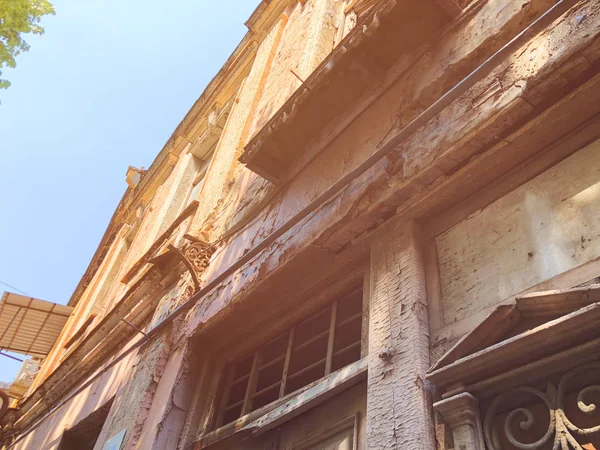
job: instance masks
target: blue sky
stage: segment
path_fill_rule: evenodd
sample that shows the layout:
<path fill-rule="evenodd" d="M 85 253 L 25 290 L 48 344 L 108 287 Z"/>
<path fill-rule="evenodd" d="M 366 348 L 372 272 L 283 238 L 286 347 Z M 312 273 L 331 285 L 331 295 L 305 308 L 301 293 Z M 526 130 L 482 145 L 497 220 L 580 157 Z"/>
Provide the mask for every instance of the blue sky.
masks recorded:
<path fill-rule="evenodd" d="M 246 32 L 244 24 L 259 0 L 227 0 L 220 2 L 205 0 L 54 0 L 56 15 L 43 18 L 46 35 L 25 37 L 32 49 L 17 58 L 17 67 L 2 74 L 13 83 L 9 90 L 0 90 L 0 281 L 10 284 L 32 296 L 59 303 L 66 303 L 85 270 L 126 187 L 125 176 L 128 165 L 148 166 L 210 80 L 214 76 Z M 0 381 L 11 381 L 21 364 L 0 356 Z M 0 284 L 0 292 L 10 289 Z"/>

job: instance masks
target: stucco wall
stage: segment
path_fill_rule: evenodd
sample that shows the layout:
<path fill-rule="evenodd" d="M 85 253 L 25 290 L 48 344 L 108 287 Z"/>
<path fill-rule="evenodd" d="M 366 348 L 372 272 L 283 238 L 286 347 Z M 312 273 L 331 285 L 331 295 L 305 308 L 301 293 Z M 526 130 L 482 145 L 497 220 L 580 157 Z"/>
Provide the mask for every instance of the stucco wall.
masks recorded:
<path fill-rule="evenodd" d="M 255 114 L 251 119 L 252 123 L 250 136 L 254 135 L 273 115 L 312 72 L 317 65 L 329 54 L 333 47 L 336 28 L 340 18 L 343 2 L 328 0 L 309 0 L 305 2 L 296 2 L 292 9 L 285 13 L 285 27 L 279 41 L 263 85 Z"/>
<path fill-rule="evenodd" d="M 491 310 L 496 305 L 514 300 L 514 296 L 556 276 L 584 265 L 600 257 L 600 217 L 597 213 L 600 207 L 600 141 L 596 141 L 458 224 L 436 238 L 439 261 L 442 302 L 442 326 L 452 326 L 455 322 L 466 321 L 475 314 Z"/>
<path fill-rule="evenodd" d="M 71 428 L 77 424 L 83 419 L 115 397 L 112 409 L 118 404 L 121 394 L 120 387 L 130 374 L 131 367 L 136 358 L 135 352 L 133 353 L 95 380 L 92 384 L 53 413 L 14 447 L 18 450 L 57 450 L 61 436 L 65 429 Z"/>
<path fill-rule="evenodd" d="M 310 22 L 298 4 L 287 19 L 281 18 L 259 46 L 254 66 L 238 93 L 200 195 L 201 202 L 190 233 L 214 240 L 220 236 L 220 232 L 260 209 L 258 215 L 244 229 L 221 244 L 204 276 L 205 282 L 214 278 L 369 156 L 390 132 L 405 124 L 468 73 L 553 3 L 549 0 L 506 0 L 484 3 L 469 20 L 453 28 L 424 53 L 402 59 L 390 72 L 397 76 L 386 91 L 374 91 L 371 103 L 357 100 L 357 106 L 314 141 L 314 159 L 280 192 L 236 162 L 241 147 L 249 136 L 248 119 L 266 103 L 271 107 L 284 99 L 288 84 L 294 38 L 329 40 L 329 28 L 324 35 L 307 33 L 304 27 Z M 533 111 L 530 103 L 521 99 L 524 84 L 547 80 L 542 76 L 565 62 L 558 48 L 567 53 L 592 40 L 598 30 L 580 27 L 572 16 L 567 25 L 550 29 L 515 54 L 494 73 L 413 135 L 408 141 L 321 206 L 211 293 L 178 326 L 191 337 L 207 321 L 302 253 L 325 254 L 332 259 L 379 219 L 374 209 L 390 191 L 403 193 L 387 205 L 394 213 L 418 191 L 476 153 L 496 138 L 495 131 L 513 124 Z M 593 181 L 598 178 L 598 143 L 576 155 L 589 155 L 552 176 L 545 174 L 536 179 L 534 188 L 511 194 L 438 238 L 440 256 L 445 322 L 450 323 L 471 317 L 536 282 L 590 260 L 599 250 L 594 232 L 600 232 L 598 218 L 571 221 L 574 208 L 582 208 L 590 218 L 599 203 Z M 130 367 L 130 374 L 102 436 L 106 438 L 123 428 L 128 428 L 128 448 L 135 448 L 135 438 L 152 439 L 154 424 L 159 424 L 165 405 L 153 399 L 156 392 L 166 396 L 175 374 L 168 370 L 168 379 L 160 385 L 172 343 L 161 338 L 154 341 Z M 177 207 L 172 198 L 182 196 L 179 187 L 190 177 L 181 157 L 169 180 L 158 190 L 153 204 L 161 209 L 146 218 L 133 251 L 124 266 L 124 271 L 149 247 L 168 217 Z M 520 278 L 519 282 L 507 281 L 499 270 L 507 264 Z M 288 31 L 294 35 L 289 47 L 278 43 Z M 497 245 L 499 257 L 491 257 L 483 250 Z M 439 163 L 428 175 L 411 184 L 423 171 Z M 271 60 L 279 63 L 267 77 L 263 77 Z M 111 292 L 117 297 L 126 287 L 117 283 Z M 322 0 L 308 1 L 303 8 L 317 8 Z M 574 34 L 573 43 L 563 42 L 568 30 Z M 598 7 L 587 6 L 588 17 L 598 13 Z M 498 236 L 492 225 L 503 216 Z M 159 315 L 174 305 L 161 302 Z M 316 65 L 320 58 L 315 52 L 307 59 Z M 570 195 L 565 197 L 560 188 L 567 183 Z M 557 237 L 555 246 L 546 246 L 546 240 Z M 585 167 L 587 175 L 582 175 L 572 167 Z M 352 115 L 352 127 L 341 126 Z M 498 115 L 512 110 L 492 126 Z M 439 160 L 451 152 L 454 159 Z M 305 262 L 307 272 L 316 269 Z"/>
<path fill-rule="evenodd" d="M 205 276 L 206 280 L 213 279 L 248 251 L 367 157 L 398 123 L 400 116 L 403 124 L 419 111 L 410 107 L 436 100 L 442 88 L 460 80 L 467 69 L 475 67 L 549 6 L 552 2 L 547 0 L 511 2 L 489 2 L 482 6 L 469 21 L 449 31 L 447 36 L 414 62 L 409 59 L 401 61 L 394 70 L 405 71 L 385 94 L 377 99 L 352 122 L 352 127 L 347 128 L 330 142 L 332 135 L 323 135 L 323 141 L 316 141 L 315 146 L 328 144 L 303 171 L 273 197 L 257 216 L 224 246 L 218 249 Z M 446 108 L 431 125 L 420 130 L 389 160 L 383 161 L 358 179 L 346 191 L 322 206 L 298 225 L 276 244 L 261 253 L 252 263 L 225 282 L 222 287 L 205 301 L 210 307 L 204 306 L 199 321 L 204 321 L 243 289 L 271 271 L 281 266 L 309 243 L 317 246 L 320 238 L 327 239 L 327 251 L 337 252 L 362 230 L 358 226 L 339 236 L 339 246 L 331 236 L 331 232 L 325 228 L 335 222 L 351 221 L 354 216 L 376 204 L 371 193 L 379 186 L 389 189 L 391 176 L 395 177 L 397 187 L 402 186 L 445 151 L 456 141 L 471 133 L 488 112 L 518 97 L 522 91 L 513 87 L 511 79 L 521 77 L 534 77 L 544 64 L 551 65 L 553 60 L 546 58 L 533 61 L 519 52 L 524 62 L 512 64 L 513 69 L 502 71 L 508 87 L 475 110 L 469 102 L 458 102 L 455 108 Z M 490 86 L 482 82 L 474 88 L 474 95 L 485 96 Z M 513 114 L 514 120 L 530 111 L 526 104 L 523 109 Z M 562 38 L 562 31 L 550 37 L 552 45 L 563 45 L 554 39 Z M 247 209 L 258 207 L 250 198 L 244 204 Z M 402 164 L 393 165 L 394 158 L 401 158 Z M 475 153 L 475 144 L 467 149 Z M 240 189 L 246 191 L 248 185 L 240 185 Z M 471 120 L 461 120 L 468 113 Z M 189 325 L 194 328 L 199 323 L 194 321 Z M 248 183 L 250 177 L 240 180 Z"/>

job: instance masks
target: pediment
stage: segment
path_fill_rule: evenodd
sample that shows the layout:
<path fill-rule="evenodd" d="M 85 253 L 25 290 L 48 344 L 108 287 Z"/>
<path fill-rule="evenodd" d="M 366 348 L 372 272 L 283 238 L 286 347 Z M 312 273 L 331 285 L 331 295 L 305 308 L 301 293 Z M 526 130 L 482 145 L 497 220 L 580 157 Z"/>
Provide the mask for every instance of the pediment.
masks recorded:
<path fill-rule="evenodd" d="M 499 306 L 473 330 L 466 335 L 437 361 L 428 371 L 427 378 L 437 386 L 443 388 L 459 384 L 463 385 L 478 382 L 518 368 L 535 361 L 564 351 L 579 344 L 589 343 L 600 335 L 596 321 L 600 319 L 600 283 L 587 286 L 574 288 L 533 293 L 517 297 L 514 304 Z"/>

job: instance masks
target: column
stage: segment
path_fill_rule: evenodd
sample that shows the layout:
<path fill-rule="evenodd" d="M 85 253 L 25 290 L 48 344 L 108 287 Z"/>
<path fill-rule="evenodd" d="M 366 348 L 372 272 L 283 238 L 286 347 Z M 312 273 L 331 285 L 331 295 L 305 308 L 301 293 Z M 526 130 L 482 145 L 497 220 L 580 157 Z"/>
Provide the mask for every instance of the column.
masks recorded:
<path fill-rule="evenodd" d="M 369 340 L 367 406 L 367 449 L 434 450 L 435 444 L 430 398 L 425 375 L 429 365 L 429 338 L 424 264 L 421 248 L 420 230 L 417 224 L 411 222 L 386 226 L 371 247 L 371 290 L 369 324 Z"/>

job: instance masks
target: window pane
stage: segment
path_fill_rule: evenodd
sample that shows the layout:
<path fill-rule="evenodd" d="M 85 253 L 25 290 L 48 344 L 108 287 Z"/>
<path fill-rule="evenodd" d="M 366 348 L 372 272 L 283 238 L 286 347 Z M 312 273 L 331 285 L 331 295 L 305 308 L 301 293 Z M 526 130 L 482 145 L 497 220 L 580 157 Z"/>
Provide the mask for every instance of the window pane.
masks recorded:
<path fill-rule="evenodd" d="M 339 370 L 347 365 L 359 360 L 361 355 L 362 304 L 362 291 L 356 291 L 356 292 L 338 301 L 338 310 L 334 343 L 333 350 L 332 371 Z"/>
<path fill-rule="evenodd" d="M 293 449 L 294 450 L 354 450 L 354 429 L 350 428 L 327 438 L 325 438 L 317 443 L 314 443 L 306 445 L 302 445 Z"/>
<path fill-rule="evenodd" d="M 204 180 L 203 179 L 197 183 L 192 189 L 190 193 L 188 198 L 187 205 L 191 204 L 192 201 L 197 200 L 197 198 L 203 184 Z"/>
<path fill-rule="evenodd" d="M 228 376 L 230 385 L 223 388 L 223 395 L 227 396 L 222 399 L 217 426 L 224 425 L 239 418 L 243 411 L 243 404 L 247 393 L 250 402 L 244 414 L 258 409 L 280 398 L 324 377 L 327 364 L 329 335 L 334 326 L 335 334 L 331 343 L 331 370 L 335 371 L 360 359 L 361 355 L 362 290 L 358 289 L 349 295 L 337 300 L 335 309 L 331 304 L 294 327 L 236 362 L 232 367 L 233 373 Z M 337 448 L 342 449 L 353 442 L 342 439 L 338 443 L 328 440 L 324 441 L 322 449 Z M 254 375 L 253 373 L 254 354 L 258 355 Z M 336 323 L 332 324 L 332 312 L 336 310 Z M 249 379 L 253 380 L 249 387 Z M 289 359 L 287 368 L 285 363 Z"/>

